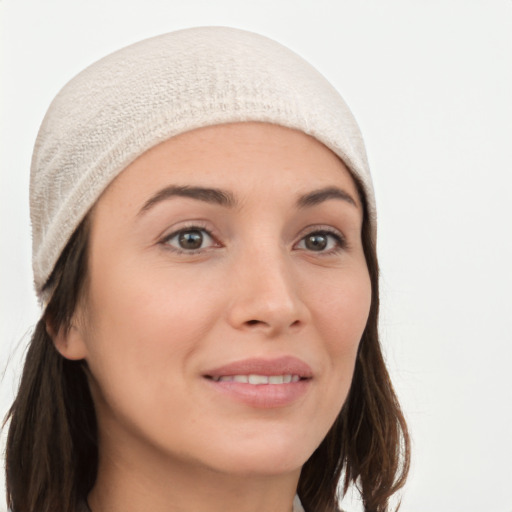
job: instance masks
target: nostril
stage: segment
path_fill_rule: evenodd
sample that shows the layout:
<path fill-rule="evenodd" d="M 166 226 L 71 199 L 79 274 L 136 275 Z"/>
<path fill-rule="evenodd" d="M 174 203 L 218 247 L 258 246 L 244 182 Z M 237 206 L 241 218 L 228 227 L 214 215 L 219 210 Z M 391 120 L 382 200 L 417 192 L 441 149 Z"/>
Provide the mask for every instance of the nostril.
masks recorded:
<path fill-rule="evenodd" d="M 271 325 L 263 321 L 255 319 L 245 321 L 245 325 L 249 326 L 249 327 L 261 325 Z M 289 327 L 293 328 L 297 327 L 301 325 L 301 321 L 299 320 L 295 320 L 295 321 L 291 323 Z"/>

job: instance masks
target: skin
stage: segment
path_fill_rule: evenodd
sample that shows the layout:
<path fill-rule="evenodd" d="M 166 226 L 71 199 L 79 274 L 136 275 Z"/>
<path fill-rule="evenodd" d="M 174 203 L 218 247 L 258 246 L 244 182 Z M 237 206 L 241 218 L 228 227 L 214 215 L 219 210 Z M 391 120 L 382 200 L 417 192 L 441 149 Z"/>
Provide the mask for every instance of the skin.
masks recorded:
<path fill-rule="evenodd" d="M 367 321 L 372 293 L 361 241 L 362 208 L 353 179 L 341 161 L 321 143 L 300 132 L 259 122 L 208 127 L 183 134 L 150 149 L 122 172 L 100 198 L 92 211 L 87 290 L 69 331 L 55 335 L 56 347 L 68 359 L 86 359 L 90 372 L 90 384 L 99 424 L 100 460 L 97 482 L 88 499 L 93 512 L 256 511 L 290 512 L 301 467 L 322 440 L 338 414 L 349 392 L 359 341 Z M 299 358 L 313 369 L 304 394 L 284 407 L 254 407 L 218 392 L 205 377 L 206 370 L 252 357 L 268 359 L 290 355 Z M 190 197 L 157 195 L 168 186 L 216 188 L 227 192 L 237 205 L 228 206 Z M 174 233 L 192 228 L 208 230 L 198 251 L 183 249 Z M 297 199 L 313 192 L 335 187 L 348 197 L 328 195 L 315 204 L 298 206 Z M 324 248 L 305 243 L 311 232 L 328 244 Z"/>

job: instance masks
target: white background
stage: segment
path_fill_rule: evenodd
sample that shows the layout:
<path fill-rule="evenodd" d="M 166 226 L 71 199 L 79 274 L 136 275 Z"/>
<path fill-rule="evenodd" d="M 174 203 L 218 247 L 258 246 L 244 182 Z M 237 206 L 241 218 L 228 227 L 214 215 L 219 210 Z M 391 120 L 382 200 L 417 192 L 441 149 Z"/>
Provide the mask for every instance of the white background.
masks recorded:
<path fill-rule="evenodd" d="M 382 272 L 382 331 L 385 353 L 410 425 L 414 454 L 411 476 L 403 494 L 403 512 L 512 512 L 512 0 L 260 0 L 256 2 L 236 0 L 0 0 L 1 34 L 0 301 L 0 413 L 3 417 L 13 396 L 28 330 L 39 316 L 31 282 L 28 207 L 28 175 L 33 141 L 48 104 L 64 83 L 91 62 L 127 44 L 160 33 L 195 25 L 228 25 L 252 30 L 275 38 L 304 56 L 325 74 L 343 94 L 359 121 L 366 141 L 376 188 L 379 218 L 379 249 Z M 355 504 L 347 503 L 347 510 L 359 510 Z"/>

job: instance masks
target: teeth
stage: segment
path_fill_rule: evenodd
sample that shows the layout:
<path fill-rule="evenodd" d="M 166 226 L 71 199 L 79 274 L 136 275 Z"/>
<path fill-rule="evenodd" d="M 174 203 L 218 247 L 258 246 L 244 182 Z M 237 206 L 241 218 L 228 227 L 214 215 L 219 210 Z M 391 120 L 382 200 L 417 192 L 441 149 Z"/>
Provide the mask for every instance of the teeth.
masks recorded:
<path fill-rule="evenodd" d="M 293 375 L 289 374 L 281 375 L 269 376 L 254 374 L 248 375 L 217 376 L 212 378 L 215 382 L 231 382 L 246 383 L 254 385 L 275 384 L 285 384 L 298 382 L 300 379 L 299 375 Z"/>
<path fill-rule="evenodd" d="M 252 374 L 248 376 L 248 380 L 249 384 L 257 385 L 264 384 L 268 384 L 269 382 L 269 377 L 267 376 Z"/>

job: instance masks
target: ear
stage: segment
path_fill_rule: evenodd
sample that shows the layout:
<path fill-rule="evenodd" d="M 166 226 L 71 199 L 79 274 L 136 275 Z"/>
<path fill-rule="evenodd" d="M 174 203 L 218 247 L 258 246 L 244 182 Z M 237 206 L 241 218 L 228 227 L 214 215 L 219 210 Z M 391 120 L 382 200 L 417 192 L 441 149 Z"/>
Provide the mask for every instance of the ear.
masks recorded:
<path fill-rule="evenodd" d="M 62 326 L 56 331 L 52 325 L 51 321 L 46 320 L 46 330 L 58 352 L 65 358 L 71 360 L 78 360 L 85 359 L 87 355 L 87 348 L 83 331 L 75 322 L 73 317 L 70 327 Z"/>

